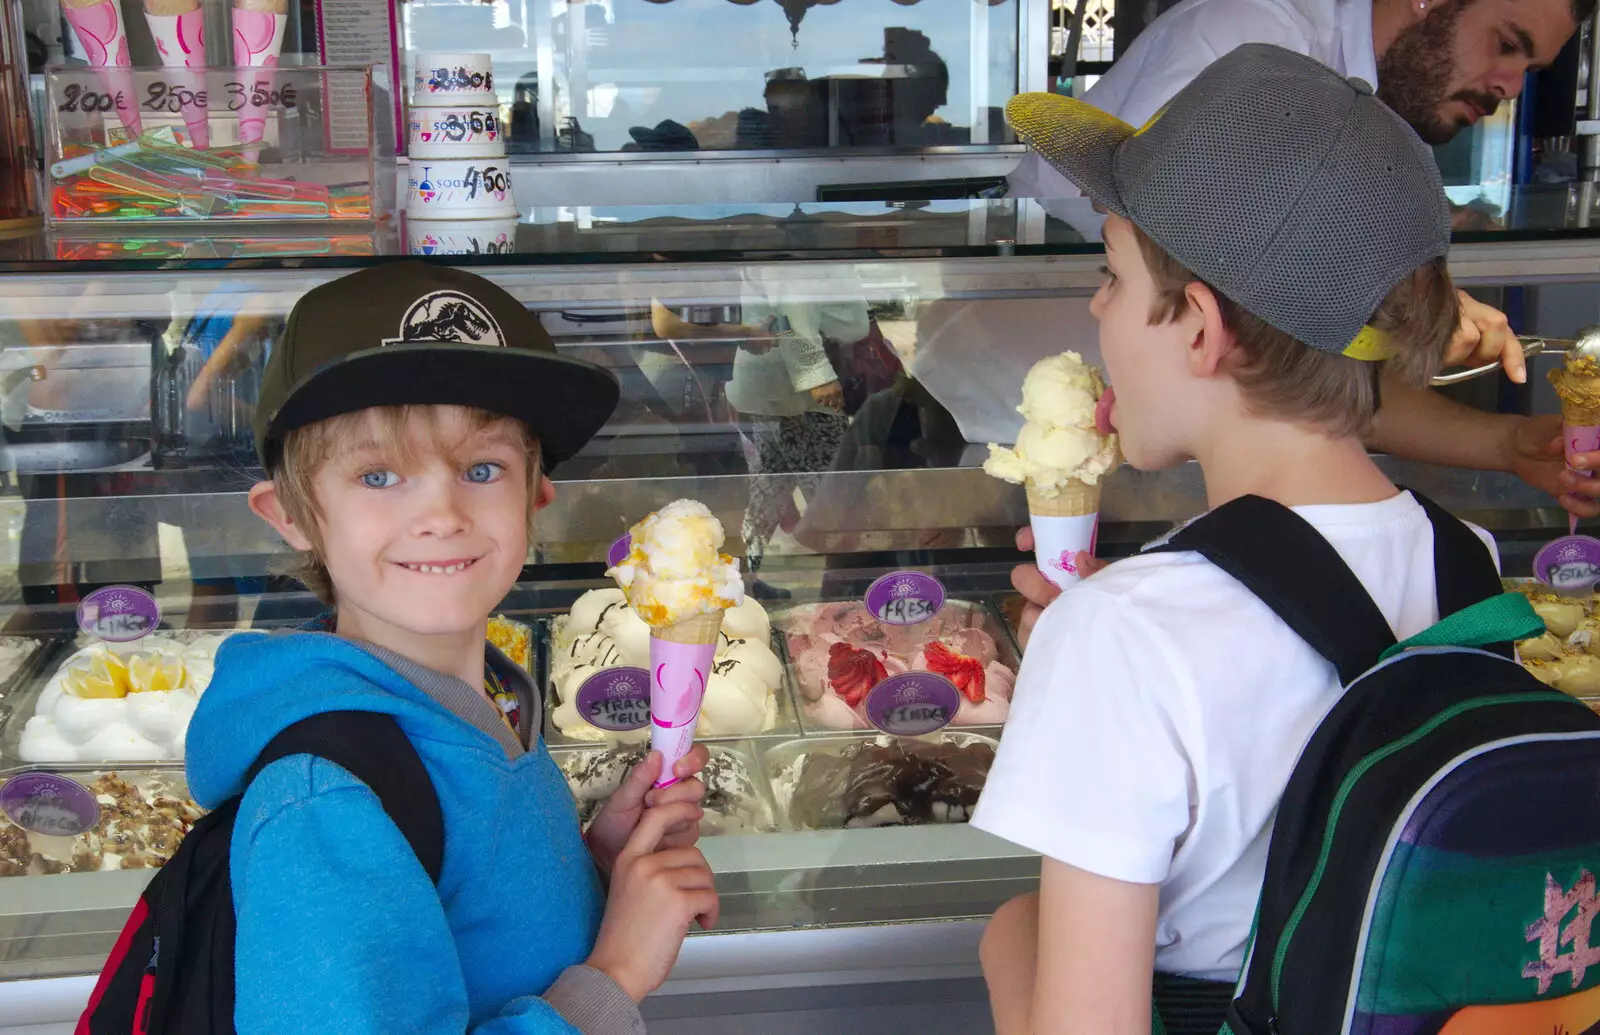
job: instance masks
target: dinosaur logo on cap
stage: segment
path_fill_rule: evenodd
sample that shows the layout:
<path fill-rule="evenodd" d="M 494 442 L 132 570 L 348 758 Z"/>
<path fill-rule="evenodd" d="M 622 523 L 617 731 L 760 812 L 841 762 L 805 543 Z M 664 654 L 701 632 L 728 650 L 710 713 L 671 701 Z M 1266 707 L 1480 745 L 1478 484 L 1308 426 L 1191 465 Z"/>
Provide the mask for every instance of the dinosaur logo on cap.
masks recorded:
<path fill-rule="evenodd" d="M 384 345 L 438 342 L 504 347 L 506 342 L 497 321 L 481 302 L 464 293 L 450 290 L 429 292 L 412 304 L 401 321 L 400 337 L 384 339 Z"/>

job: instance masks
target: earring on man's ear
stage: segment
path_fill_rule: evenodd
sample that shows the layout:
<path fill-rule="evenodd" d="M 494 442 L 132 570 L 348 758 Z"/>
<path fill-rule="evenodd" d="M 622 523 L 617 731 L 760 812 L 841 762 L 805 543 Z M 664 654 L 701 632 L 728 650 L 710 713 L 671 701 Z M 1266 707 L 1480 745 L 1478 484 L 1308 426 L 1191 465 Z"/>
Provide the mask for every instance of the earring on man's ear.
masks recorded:
<path fill-rule="evenodd" d="M 1427 0 L 1418 0 L 1416 7 L 1419 12 L 1426 12 L 1428 5 Z"/>

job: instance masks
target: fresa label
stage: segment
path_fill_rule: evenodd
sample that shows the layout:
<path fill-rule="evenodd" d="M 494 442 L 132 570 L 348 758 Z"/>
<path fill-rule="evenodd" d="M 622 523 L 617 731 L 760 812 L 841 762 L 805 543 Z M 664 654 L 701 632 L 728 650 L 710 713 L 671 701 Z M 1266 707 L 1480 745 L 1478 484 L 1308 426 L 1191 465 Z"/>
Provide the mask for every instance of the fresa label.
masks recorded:
<path fill-rule="evenodd" d="M 881 577 L 873 582 L 865 596 L 865 604 L 869 612 L 879 621 L 885 624 L 903 626 L 915 625 L 930 619 L 939 611 L 945 601 L 945 589 L 938 579 L 924 573 L 915 571 L 897 571 Z"/>

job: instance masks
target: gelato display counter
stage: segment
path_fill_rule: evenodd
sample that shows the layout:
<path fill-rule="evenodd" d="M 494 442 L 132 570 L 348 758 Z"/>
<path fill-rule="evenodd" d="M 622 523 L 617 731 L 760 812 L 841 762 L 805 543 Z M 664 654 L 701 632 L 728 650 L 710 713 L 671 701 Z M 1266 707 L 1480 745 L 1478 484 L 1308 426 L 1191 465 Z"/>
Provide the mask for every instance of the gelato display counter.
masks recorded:
<path fill-rule="evenodd" d="M 543 692 L 543 740 L 589 816 L 643 749 L 640 734 L 603 728 L 580 715 L 576 691 L 590 675 L 636 663 L 648 633 L 604 574 L 608 549 L 640 517 L 675 498 L 701 500 L 720 521 L 744 573 L 748 602 L 727 614 L 697 732 L 711 752 L 703 849 L 717 874 L 723 912 L 716 932 L 692 937 L 650 1016 L 671 1018 L 682 996 L 975 977 L 982 919 L 1038 881 L 1038 857 L 966 826 L 1001 736 L 1023 650 L 1009 577 L 1028 510 L 1023 489 L 983 473 L 988 443 L 1015 441 L 1022 377 L 1037 360 L 1069 348 L 1098 361 L 1089 301 L 1100 279 L 1097 245 L 1051 243 L 1059 233 L 1023 199 L 728 214 L 617 210 L 540 213 L 517 227 L 518 254 L 423 259 L 471 266 L 535 311 L 561 351 L 607 366 L 622 382 L 622 403 L 601 436 L 555 472 L 557 499 L 538 518 L 525 568 L 491 632 Z M 350 268 L 398 258 L 331 254 L 199 258 L 149 252 L 144 241 L 120 260 L 109 244 L 88 264 L 56 260 L 48 245 L 0 264 L 0 602 L 0 782 L 35 774 L 73 780 L 99 805 L 99 821 L 78 835 L 37 834 L 0 819 L 0 1024 L 60 1023 L 74 1016 L 139 891 L 196 817 L 182 774 L 187 723 L 223 638 L 309 622 L 321 606 L 289 576 L 296 557 L 246 507 L 255 469 L 249 430 L 262 368 L 297 297 Z M 1511 315 L 1519 332 L 1569 338 L 1600 317 L 1600 249 L 1568 202 L 1558 223 L 1462 239 L 1450 257 L 1458 281 Z M 1495 533 L 1508 575 L 1526 575 L 1534 549 L 1567 526 L 1555 502 L 1507 472 L 1445 469 L 1384 457 L 1390 475 Z M 1205 506 L 1193 464 L 1158 473 L 1117 470 L 1104 482 L 1098 543 L 1101 556 L 1124 556 Z M 871 724 L 862 696 L 882 679 L 910 670 L 940 673 L 962 692 L 950 724 L 924 736 L 892 736 Z M 120 648 L 82 630 L 83 603 L 110 586 L 140 587 L 160 608 L 140 639 Z M 904 570 L 936 578 L 944 603 L 920 625 L 884 625 L 864 602 L 877 579 Z M 1485 410 L 1555 412 L 1540 358 L 1525 388 L 1488 378 L 1450 391 Z"/>

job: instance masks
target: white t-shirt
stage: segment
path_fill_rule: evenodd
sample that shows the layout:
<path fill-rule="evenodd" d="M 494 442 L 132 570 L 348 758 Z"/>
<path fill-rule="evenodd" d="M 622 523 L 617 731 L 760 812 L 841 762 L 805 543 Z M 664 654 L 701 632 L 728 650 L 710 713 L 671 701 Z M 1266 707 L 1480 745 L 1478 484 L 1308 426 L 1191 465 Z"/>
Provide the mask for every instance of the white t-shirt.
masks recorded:
<path fill-rule="evenodd" d="M 1156 963 L 1160 971 L 1228 981 L 1236 979 L 1263 878 L 1269 837 L 1277 806 L 1302 747 L 1342 692 L 1335 670 L 1238 582 L 1193 552 L 1143 555 L 1120 561 L 1066 592 L 1046 609 L 1031 637 L 996 760 L 972 822 L 977 827 L 1080 869 L 1127 882 L 1161 884 Z M 1335 546 L 1402 640 L 1436 623 L 1432 528 L 1425 512 L 1408 492 L 1379 503 L 1294 508 Z M 1494 554 L 1493 540 L 1476 529 Z"/>
<path fill-rule="evenodd" d="M 1154 21 L 1084 97 L 1085 101 L 1135 126 L 1141 126 L 1208 65 L 1247 42 L 1272 43 L 1312 57 L 1345 76 L 1360 77 L 1375 88 L 1378 84 L 1372 32 L 1372 0 L 1185 0 Z M 1077 187 L 1031 150 L 1009 177 L 1012 196 L 1046 199 L 1079 197 Z M 1079 214 L 1073 206 L 1044 205 L 1048 211 L 1079 226 Z"/>

